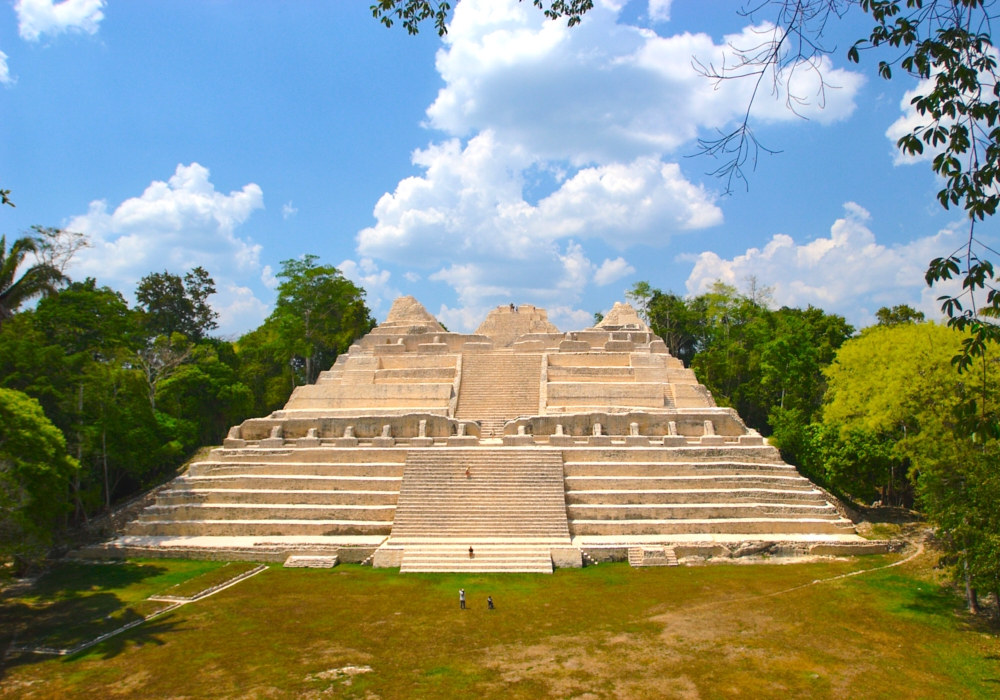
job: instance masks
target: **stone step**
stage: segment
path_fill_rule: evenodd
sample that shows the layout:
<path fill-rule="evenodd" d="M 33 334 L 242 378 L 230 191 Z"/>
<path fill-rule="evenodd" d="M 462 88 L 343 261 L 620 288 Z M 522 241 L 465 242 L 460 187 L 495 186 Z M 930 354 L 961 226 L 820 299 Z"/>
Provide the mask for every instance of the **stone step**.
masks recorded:
<path fill-rule="evenodd" d="M 246 519 L 242 520 L 177 520 L 132 522 L 126 529 L 125 535 L 148 536 L 252 536 L 259 537 L 306 536 L 390 535 L 392 521 L 320 520 L 265 520 Z"/>
<path fill-rule="evenodd" d="M 664 566 L 678 566 L 678 563 L 675 551 L 672 547 L 643 547 L 630 547 L 628 550 L 628 559 L 630 566 L 635 567 Z"/>
<path fill-rule="evenodd" d="M 189 472 L 190 476 L 220 476 L 243 475 L 249 476 L 266 475 L 304 477 L 302 476 L 343 476 L 366 477 L 401 477 L 405 466 L 401 463 L 372 463 L 368 464 L 346 463 L 309 463 L 303 464 L 283 463 L 254 465 L 238 464 L 215 465 L 210 468 Z"/>
<path fill-rule="evenodd" d="M 567 506 L 568 516 L 570 523 L 581 520 L 604 520 L 611 521 L 644 519 L 659 520 L 749 518 L 775 516 L 801 516 L 812 518 L 840 520 L 841 515 L 830 505 L 825 503 L 821 505 L 794 505 L 759 503 L 692 503 L 680 505 L 669 504 L 619 505 L 600 504 L 574 505 Z"/>
<path fill-rule="evenodd" d="M 811 493 L 816 491 L 814 485 L 804 478 L 796 476 L 753 474 L 725 474 L 699 475 L 663 476 L 567 476 L 565 480 L 568 491 L 596 491 L 608 489 L 635 490 L 689 490 L 708 489 L 737 490 L 747 488 L 771 489 L 794 492 Z"/>
<path fill-rule="evenodd" d="M 569 525 L 571 536 L 669 535 L 678 534 L 742 534 L 749 535 L 772 534 L 838 534 L 853 533 L 853 527 L 850 521 L 812 518 L 759 518 L 693 519 L 678 520 L 656 520 L 648 519 L 626 520 L 572 520 Z"/>
<path fill-rule="evenodd" d="M 663 446 L 637 447 L 614 446 L 606 447 L 573 446 L 562 448 L 564 459 L 568 464 L 585 463 L 606 463 L 613 464 L 635 462 L 693 463 L 703 464 L 707 463 L 760 465 L 795 472 L 795 468 L 781 461 L 780 456 L 776 448 L 769 446 L 741 446 L 731 443 L 721 446 L 705 446 L 689 443 L 685 446 L 664 448 Z"/>
<path fill-rule="evenodd" d="M 538 412 L 541 371 L 541 357 L 532 355 L 500 355 L 493 353 L 464 355 L 456 412 L 458 418 L 476 420 L 489 417 L 510 419 L 523 415 L 532 415 Z M 487 424 L 486 436 L 497 435 L 495 425 Z"/>
<path fill-rule="evenodd" d="M 591 463 L 564 463 L 564 472 L 567 477 L 629 476 L 636 477 L 689 476 L 733 476 L 743 474 L 766 476 L 797 476 L 797 472 L 789 468 L 781 468 L 774 465 L 723 464 L 715 463 L 710 464 L 657 462 L 634 462 L 624 461 L 616 464 L 602 462 L 599 467 Z M 803 482 L 809 482 L 803 478 Z"/>
<path fill-rule="evenodd" d="M 338 447 L 331 445 L 312 448 L 298 447 L 290 443 L 284 447 L 263 449 L 256 447 L 249 447 L 237 449 L 216 449 L 212 451 L 209 459 L 193 463 L 192 468 L 197 469 L 199 465 L 238 464 L 275 464 L 280 463 L 299 464 L 318 463 L 322 464 L 343 463 L 390 463 L 401 464 L 405 462 L 406 449 L 402 447 L 390 447 L 374 449 L 369 445 L 353 447 Z"/>
<path fill-rule="evenodd" d="M 408 546 L 404 548 L 400 573 L 430 572 L 529 573 L 553 573 L 552 560 L 548 548 L 532 548 L 520 546 L 474 545 L 474 555 L 469 557 L 468 546 L 432 547 Z"/>
<path fill-rule="evenodd" d="M 328 520 L 389 521 L 393 520 L 395 505 L 343 505 L 325 506 L 305 504 L 217 504 L 158 505 L 148 506 L 139 516 L 139 522 L 160 521 L 171 519 L 178 520 L 238 520 L 243 519 L 266 520 Z"/>
<path fill-rule="evenodd" d="M 269 489 L 204 489 L 175 488 L 159 492 L 155 501 L 159 505 L 206 504 L 312 504 L 325 505 L 344 504 L 367 505 L 395 505 L 399 492 L 381 491 L 341 490 Z"/>
<path fill-rule="evenodd" d="M 614 490 L 567 490 L 566 495 L 566 504 L 673 504 L 696 503 L 728 503 L 747 501 L 766 503 L 780 503 L 826 505 L 826 500 L 820 491 L 802 491 L 754 488 L 738 489 Z"/>
<path fill-rule="evenodd" d="M 177 478 L 173 483 L 178 489 L 246 489 L 257 490 L 278 489 L 282 490 L 365 491 L 380 491 L 388 493 L 398 493 L 402 476 L 381 477 L 367 477 L 351 475 L 324 476 L 308 475 L 234 474 L 228 475 L 193 477 L 186 476 Z"/>
<path fill-rule="evenodd" d="M 555 450 L 480 447 L 473 449 L 410 451 L 401 487 L 393 533 L 395 537 L 439 536 L 443 532 L 457 536 L 477 534 L 502 536 L 541 535 L 556 537 L 568 536 L 561 454 Z M 516 466 L 526 461 L 532 464 L 526 468 Z M 472 477 L 464 476 L 467 468 Z"/>

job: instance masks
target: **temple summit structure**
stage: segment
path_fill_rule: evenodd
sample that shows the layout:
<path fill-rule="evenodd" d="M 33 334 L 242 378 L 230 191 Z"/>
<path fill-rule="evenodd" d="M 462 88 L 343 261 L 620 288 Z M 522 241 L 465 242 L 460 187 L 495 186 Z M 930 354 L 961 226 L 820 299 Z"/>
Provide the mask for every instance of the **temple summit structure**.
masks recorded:
<path fill-rule="evenodd" d="M 731 557 L 762 550 L 776 555 L 849 553 L 884 549 L 859 537 L 838 502 L 796 471 L 730 408 L 717 407 L 710 393 L 627 304 L 618 303 L 596 327 L 561 334 L 540 307 L 505 305 L 492 310 L 474 334 L 450 333 L 414 297 L 397 298 L 385 322 L 357 342 L 311 385 L 296 388 L 283 409 L 232 428 L 223 446 L 163 488 L 117 540 L 82 551 L 87 556 L 180 556 L 329 564 L 339 559 L 410 571 L 542 571 L 626 558 L 635 565 L 672 564 L 687 558 Z"/>

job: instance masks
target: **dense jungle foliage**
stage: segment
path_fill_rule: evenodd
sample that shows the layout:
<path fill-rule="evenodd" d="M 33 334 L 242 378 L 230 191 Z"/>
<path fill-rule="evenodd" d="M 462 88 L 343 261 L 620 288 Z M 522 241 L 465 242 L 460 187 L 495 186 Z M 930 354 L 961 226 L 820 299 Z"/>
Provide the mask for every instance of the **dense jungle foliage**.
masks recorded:
<path fill-rule="evenodd" d="M 745 293 L 719 282 L 707 293 L 689 298 L 662 292 L 641 281 L 628 294 L 673 353 L 684 360 L 713 394 L 718 404 L 736 408 L 749 426 L 760 430 L 790 463 L 815 482 L 854 504 L 915 507 L 937 526 L 937 535 L 958 578 L 965 583 L 971 608 L 976 608 L 976 589 L 993 593 L 1000 604 L 1000 446 L 994 439 L 969 435 L 969 414 L 997 413 L 997 353 L 991 349 L 971 371 L 958 373 L 953 359 L 961 356 L 968 334 L 949 326 L 925 321 L 923 314 L 905 305 L 877 310 L 876 324 L 858 332 L 841 317 L 815 309 L 773 308 L 769 291 L 751 279 Z"/>
<path fill-rule="evenodd" d="M 233 341 L 213 336 L 218 315 L 208 303 L 215 284 L 207 270 L 198 267 L 181 275 L 167 271 L 148 275 L 138 283 L 133 307 L 122 295 L 92 279 L 71 281 L 41 261 L 25 270 L 25 255 L 20 255 L 20 274 L 0 281 L 0 291 L 16 289 L 20 280 L 46 279 L 0 314 L 0 558 L 23 565 L 43 554 L 57 531 L 71 525 L 85 525 L 91 517 L 171 475 L 199 446 L 219 444 L 230 426 L 281 407 L 296 385 L 309 383 L 358 337 L 374 327 L 364 291 L 312 255 L 282 263 L 276 308 L 260 327 Z M 37 239 L 15 242 L 10 251 L 37 249 Z M 34 308 L 18 309 L 31 296 L 41 297 Z"/>

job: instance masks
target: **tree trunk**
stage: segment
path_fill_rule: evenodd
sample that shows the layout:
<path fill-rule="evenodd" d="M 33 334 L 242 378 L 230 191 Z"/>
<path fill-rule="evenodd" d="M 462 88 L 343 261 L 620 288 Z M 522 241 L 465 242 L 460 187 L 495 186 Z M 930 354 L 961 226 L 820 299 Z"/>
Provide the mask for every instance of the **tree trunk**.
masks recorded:
<path fill-rule="evenodd" d="M 105 498 L 105 507 L 107 511 L 110 511 L 110 494 L 108 474 L 107 454 L 106 445 L 106 427 L 102 431 L 102 450 Z"/>
<path fill-rule="evenodd" d="M 979 615 L 979 609 L 977 592 L 971 585 L 967 555 L 963 552 L 964 578 L 965 588 L 969 612 L 975 615 Z"/>
<path fill-rule="evenodd" d="M 78 525 L 82 516 L 85 527 L 88 523 L 86 513 L 80 497 L 80 484 L 79 473 L 77 473 L 73 481 L 75 503 L 74 520 Z M 78 403 L 78 420 L 82 421 L 84 386 L 81 382 L 79 386 Z M 77 437 L 77 461 L 82 467 L 82 433 L 78 430 L 76 435 Z"/>
<path fill-rule="evenodd" d="M 305 384 L 313 384 L 312 373 L 313 360 L 311 354 L 305 358 Z"/>

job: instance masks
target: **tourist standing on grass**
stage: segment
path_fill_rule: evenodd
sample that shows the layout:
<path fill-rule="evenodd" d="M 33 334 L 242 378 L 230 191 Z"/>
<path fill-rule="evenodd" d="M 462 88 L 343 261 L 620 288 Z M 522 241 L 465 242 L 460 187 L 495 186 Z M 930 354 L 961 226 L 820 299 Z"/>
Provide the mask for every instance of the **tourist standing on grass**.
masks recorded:
<path fill-rule="evenodd" d="M 495 609 L 493 601 L 491 596 L 487 597 L 488 610 L 493 610 Z"/>
<path fill-rule="evenodd" d="M 460 609 L 466 609 L 466 604 L 465 593 L 464 589 L 460 589 L 459 593 L 460 603 Z"/>

